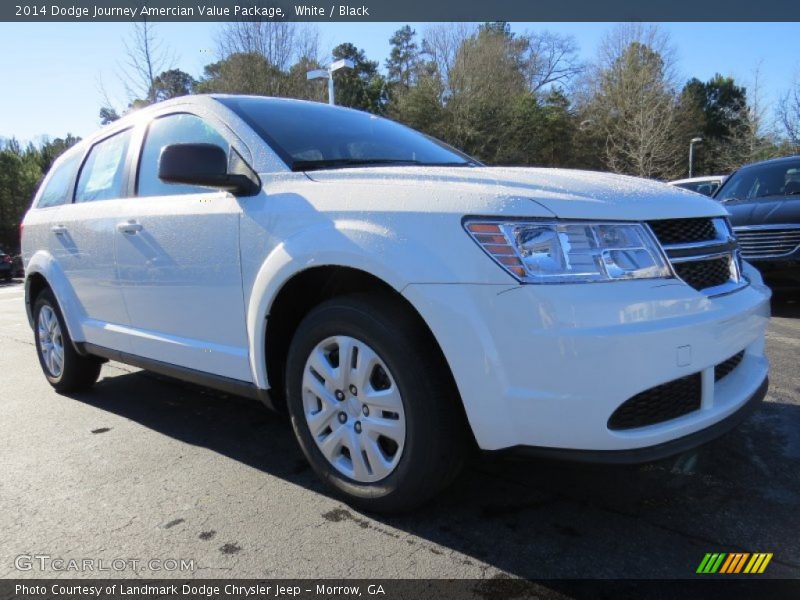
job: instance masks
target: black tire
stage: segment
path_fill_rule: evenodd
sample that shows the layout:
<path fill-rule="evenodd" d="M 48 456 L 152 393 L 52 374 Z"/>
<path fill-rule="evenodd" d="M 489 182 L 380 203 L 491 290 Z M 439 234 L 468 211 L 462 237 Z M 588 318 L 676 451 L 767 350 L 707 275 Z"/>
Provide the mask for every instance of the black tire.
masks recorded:
<path fill-rule="evenodd" d="M 346 295 L 324 302 L 315 308 L 303 319 L 294 336 L 288 352 L 286 380 L 286 399 L 293 427 L 301 448 L 315 472 L 343 499 L 358 508 L 379 513 L 398 513 L 418 507 L 439 492 L 456 477 L 465 459 L 467 432 L 463 410 L 447 366 L 430 334 L 406 305 L 388 293 Z M 312 350 L 325 339 L 337 335 L 350 336 L 366 344 L 376 352 L 391 372 L 401 396 L 406 423 L 404 448 L 395 469 L 386 477 L 374 483 L 357 482 L 334 468 L 318 447 L 308 427 L 303 408 L 302 383 L 306 362 Z"/>
<path fill-rule="evenodd" d="M 101 371 L 102 362 L 99 358 L 88 356 L 82 356 L 77 353 L 65 324 L 63 316 L 51 289 L 43 289 L 36 298 L 33 311 L 34 323 L 34 334 L 38 358 L 43 372 L 47 380 L 57 392 L 62 393 L 76 392 L 91 387 L 97 380 Z M 39 314 L 45 306 L 49 306 L 53 311 L 60 327 L 64 358 L 64 363 L 60 374 L 54 375 L 44 361 L 40 339 L 38 333 Z"/>
<path fill-rule="evenodd" d="M 7 282 L 11 282 L 13 278 L 13 276 L 10 272 L 9 274 L 4 275 L 4 281 Z"/>

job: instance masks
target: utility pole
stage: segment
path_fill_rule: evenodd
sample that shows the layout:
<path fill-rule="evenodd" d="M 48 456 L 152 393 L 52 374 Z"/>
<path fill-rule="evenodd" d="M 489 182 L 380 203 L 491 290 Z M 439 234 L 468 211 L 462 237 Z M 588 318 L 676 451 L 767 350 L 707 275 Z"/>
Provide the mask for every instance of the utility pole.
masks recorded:
<path fill-rule="evenodd" d="M 689 178 L 693 178 L 694 154 L 694 145 L 698 144 L 703 142 L 703 138 L 699 137 L 695 137 L 690 140 L 689 149 Z"/>

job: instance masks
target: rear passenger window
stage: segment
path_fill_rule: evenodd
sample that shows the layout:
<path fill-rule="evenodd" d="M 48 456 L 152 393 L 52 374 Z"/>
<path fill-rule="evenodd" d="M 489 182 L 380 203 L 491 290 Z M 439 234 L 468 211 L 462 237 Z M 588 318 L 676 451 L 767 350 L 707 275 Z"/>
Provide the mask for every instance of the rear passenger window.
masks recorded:
<path fill-rule="evenodd" d="M 43 208 L 61 205 L 67 202 L 71 184 L 80 158 L 82 154 L 77 152 L 65 158 L 55 167 L 40 196 L 37 204 L 37 208 Z"/>
<path fill-rule="evenodd" d="M 126 156 L 131 136 L 131 130 L 127 130 L 102 141 L 93 146 L 81 170 L 76 190 L 75 201 L 80 202 L 119 198 L 124 195 L 122 187 Z"/>
<path fill-rule="evenodd" d="M 184 113 L 164 116 L 156 119 L 150 124 L 144 143 L 140 161 L 137 188 L 137 195 L 142 196 L 173 195 L 209 192 L 209 188 L 163 182 L 158 177 L 158 167 L 161 151 L 166 145 L 187 143 L 205 143 L 217 145 L 228 151 L 230 145 L 217 131 L 199 117 L 189 114 Z"/>

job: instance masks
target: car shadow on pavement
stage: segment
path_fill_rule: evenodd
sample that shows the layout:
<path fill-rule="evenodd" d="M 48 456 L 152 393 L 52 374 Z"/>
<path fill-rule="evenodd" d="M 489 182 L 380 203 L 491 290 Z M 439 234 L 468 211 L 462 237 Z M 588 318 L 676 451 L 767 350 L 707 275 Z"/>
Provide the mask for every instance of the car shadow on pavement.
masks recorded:
<path fill-rule="evenodd" d="M 771 304 L 772 316 L 784 318 L 800 318 L 800 291 L 794 292 L 775 292 Z"/>
<path fill-rule="evenodd" d="M 450 553 L 470 571 L 485 564 L 520 577 L 690 577 L 706 552 L 722 551 L 774 552 L 771 574 L 800 577 L 800 546 L 796 545 L 797 508 L 800 497 L 800 408 L 774 397 L 737 429 L 696 451 L 671 459 L 639 466 L 616 467 L 502 458 L 494 455 L 477 455 L 454 485 L 423 508 L 406 515 L 388 517 L 364 514 L 347 506 L 309 517 L 331 523 L 346 541 L 351 528 L 373 528 L 377 534 L 396 537 L 406 531 L 421 556 Z M 113 375 L 117 370 L 105 369 L 106 375 L 92 391 L 74 395 L 76 399 L 186 443 L 196 445 L 318 493 L 327 493 L 307 464 L 297 446 L 288 419 L 268 411 L 255 401 L 223 395 L 168 378 L 141 372 Z"/>

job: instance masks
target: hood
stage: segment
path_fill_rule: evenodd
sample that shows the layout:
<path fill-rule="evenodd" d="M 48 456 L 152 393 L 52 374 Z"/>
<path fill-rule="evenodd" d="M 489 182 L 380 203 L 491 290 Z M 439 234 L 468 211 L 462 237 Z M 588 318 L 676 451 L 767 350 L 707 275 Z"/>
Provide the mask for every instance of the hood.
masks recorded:
<path fill-rule="evenodd" d="M 734 226 L 783 224 L 800 224 L 800 196 L 780 196 L 768 198 L 758 198 L 747 201 L 733 201 L 723 205 L 731 214 L 731 221 Z"/>
<path fill-rule="evenodd" d="M 449 190 L 455 192 L 480 194 L 501 203 L 522 198 L 535 202 L 559 218 L 583 219 L 646 220 L 711 216 L 723 216 L 728 214 L 719 203 L 699 194 L 651 180 L 606 173 L 560 169 L 503 167 L 408 167 L 404 166 L 311 171 L 306 174 L 312 181 L 371 186 L 412 186 L 438 193 Z M 487 210 L 492 209 L 489 201 Z"/>

